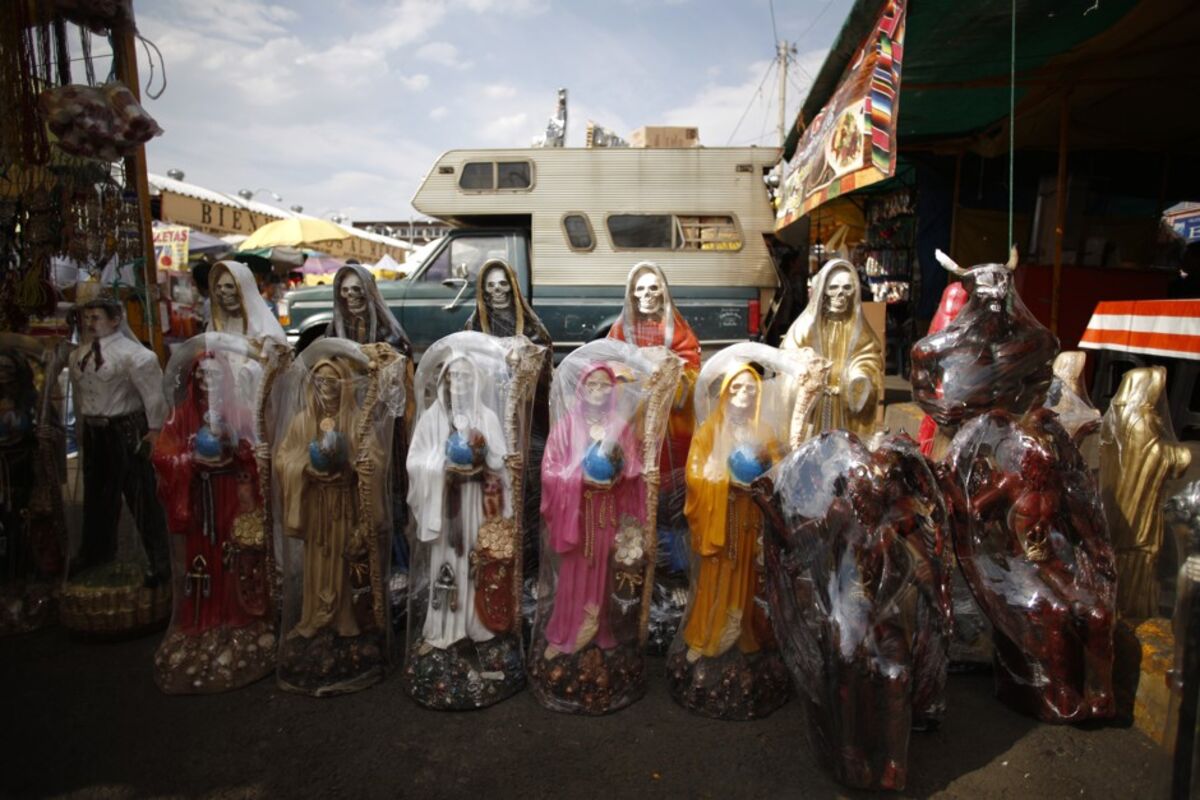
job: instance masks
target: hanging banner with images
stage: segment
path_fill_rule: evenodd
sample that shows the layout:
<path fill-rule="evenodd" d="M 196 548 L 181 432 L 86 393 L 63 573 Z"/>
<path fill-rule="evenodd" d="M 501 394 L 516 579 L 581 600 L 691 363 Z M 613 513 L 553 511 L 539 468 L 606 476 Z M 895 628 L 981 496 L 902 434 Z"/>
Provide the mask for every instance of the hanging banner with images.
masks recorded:
<path fill-rule="evenodd" d="M 153 231 L 153 240 L 158 269 L 163 270 L 182 270 L 187 268 L 190 230 L 187 226 L 177 225 L 156 225 Z"/>
<path fill-rule="evenodd" d="M 782 229 L 829 199 L 890 177 L 894 174 L 896 161 L 896 131 L 907 0 L 889 0 L 871 34 L 859 48 L 830 99 L 803 132 L 791 159 L 787 164 L 775 230 Z"/>

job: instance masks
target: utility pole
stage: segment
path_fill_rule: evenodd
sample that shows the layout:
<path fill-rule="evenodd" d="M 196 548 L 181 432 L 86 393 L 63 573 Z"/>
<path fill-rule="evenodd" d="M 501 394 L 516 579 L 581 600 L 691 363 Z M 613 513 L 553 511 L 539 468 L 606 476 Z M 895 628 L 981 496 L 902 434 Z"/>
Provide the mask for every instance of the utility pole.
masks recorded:
<path fill-rule="evenodd" d="M 779 144 L 781 148 L 784 144 L 787 136 L 786 117 L 786 97 L 787 71 L 789 56 L 789 46 L 786 41 L 780 40 L 777 44 L 777 58 L 779 62 Z"/>

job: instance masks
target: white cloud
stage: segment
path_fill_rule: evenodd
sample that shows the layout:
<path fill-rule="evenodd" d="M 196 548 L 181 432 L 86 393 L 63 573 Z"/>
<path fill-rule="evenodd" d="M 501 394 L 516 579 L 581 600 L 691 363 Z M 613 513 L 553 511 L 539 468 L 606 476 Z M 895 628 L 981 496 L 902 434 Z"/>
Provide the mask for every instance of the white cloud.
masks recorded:
<path fill-rule="evenodd" d="M 743 145 L 751 144 L 774 145 L 778 143 L 778 71 L 773 71 L 769 81 L 763 81 L 771 62 L 763 60 L 750 64 L 745 71 L 745 81 L 737 85 L 708 83 L 688 104 L 665 111 L 660 121 L 646 123 L 699 127 L 701 143 L 710 146 Z M 785 124 L 791 126 L 811 82 L 794 64 L 790 69 L 795 71 L 787 86 L 787 110 Z M 799 57 L 800 63 L 811 75 L 815 73 L 825 58 L 826 50 L 809 51 Z M 804 93 L 797 91 L 797 85 Z"/>
<path fill-rule="evenodd" d="M 513 86 L 502 84 L 492 84 L 484 87 L 484 93 L 488 98 L 495 99 L 508 99 L 516 96 L 517 91 Z"/>
<path fill-rule="evenodd" d="M 416 58 L 449 67 L 460 69 L 466 69 L 474 63 L 464 59 L 460 56 L 459 49 L 454 45 L 440 40 L 423 45 L 416 50 L 414 54 Z"/>
<path fill-rule="evenodd" d="M 429 117 L 434 120 L 439 120 L 444 118 L 448 115 L 449 111 L 446 106 L 439 106 L 429 111 Z"/>
<path fill-rule="evenodd" d="M 428 75 L 421 73 L 408 76 L 398 76 L 399 83 L 407 89 L 411 91 L 422 91 L 430 86 L 430 79 Z"/>
<path fill-rule="evenodd" d="M 496 146 L 513 146 L 519 143 L 527 144 L 534 132 L 529 129 L 528 119 L 529 115 L 523 111 L 515 114 L 498 117 L 484 124 L 480 133 L 483 140 L 489 144 Z"/>
<path fill-rule="evenodd" d="M 176 7 L 183 20 L 210 35 L 245 42 L 286 32 L 283 23 L 294 21 L 297 17 L 295 12 L 283 6 L 265 3 L 254 0 L 224 0 L 219 3 L 189 2 Z"/>

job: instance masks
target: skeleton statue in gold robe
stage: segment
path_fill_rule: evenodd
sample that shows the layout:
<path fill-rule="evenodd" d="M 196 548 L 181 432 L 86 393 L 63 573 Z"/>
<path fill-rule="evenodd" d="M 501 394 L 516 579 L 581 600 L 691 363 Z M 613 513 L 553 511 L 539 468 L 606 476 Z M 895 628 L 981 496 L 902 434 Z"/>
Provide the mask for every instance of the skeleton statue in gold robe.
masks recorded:
<path fill-rule="evenodd" d="M 1103 422 L 1100 437 L 1100 488 L 1112 543 L 1117 556 L 1118 590 L 1117 608 L 1122 617 L 1143 618 L 1158 615 L 1158 597 L 1157 560 L 1163 537 L 1163 519 L 1162 504 L 1165 481 L 1182 475 L 1190 464 L 1191 452 L 1176 441 L 1165 411 L 1165 367 L 1135 368 L 1125 374 Z"/>
<path fill-rule="evenodd" d="M 814 279 L 809 304 L 790 328 L 780 346 L 783 351 L 811 347 L 816 353 L 832 362 L 823 396 L 817 400 L 808 436 L 832 429 L 845 429 L 863 437 L 874 433 L 877 409 L 883 394 L 883 358 L 881 342 L 863 316 L 859 281 L 853 265 L 842 259 L 828 261 Z"/>

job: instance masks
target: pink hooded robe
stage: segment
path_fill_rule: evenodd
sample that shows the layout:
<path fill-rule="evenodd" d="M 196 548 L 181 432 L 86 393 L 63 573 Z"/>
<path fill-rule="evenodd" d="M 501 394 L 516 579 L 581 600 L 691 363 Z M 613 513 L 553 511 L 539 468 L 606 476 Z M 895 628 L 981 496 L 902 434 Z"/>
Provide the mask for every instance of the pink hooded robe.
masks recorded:
<path fill-rule="evenodd" d="M 639 525 L 645 522 L 645 500 L 639 444 L 629 423 L 616 411 L 618 390 L 615 373 L 607 366 L 599 362 L 586 369 L 579 378 L 574 409 L 552 427 L 543 458 L 541 513 L 547 527 L 549 544 L 560 558 L 552 611 L 546 630 L 546 641 L 563 653 L 575 652 L 579 630 L 590 612 L 598 616 L 598 629 L 593 641 L 605 650 L 616 646 L 608 619 L 607 607 L 609 562 L 613 542 L 623 517 L 632 517 Z M 584 485 L 582 459 L 591 441 L 589 427 L 583 416 L 583 387 L 588 376 L 597 371 L 606 372 L 615 385 L 606 407 L 605 440 L 616 441 L 623 453 L 624 463 L 620 476 L 609 489 Z"/>

